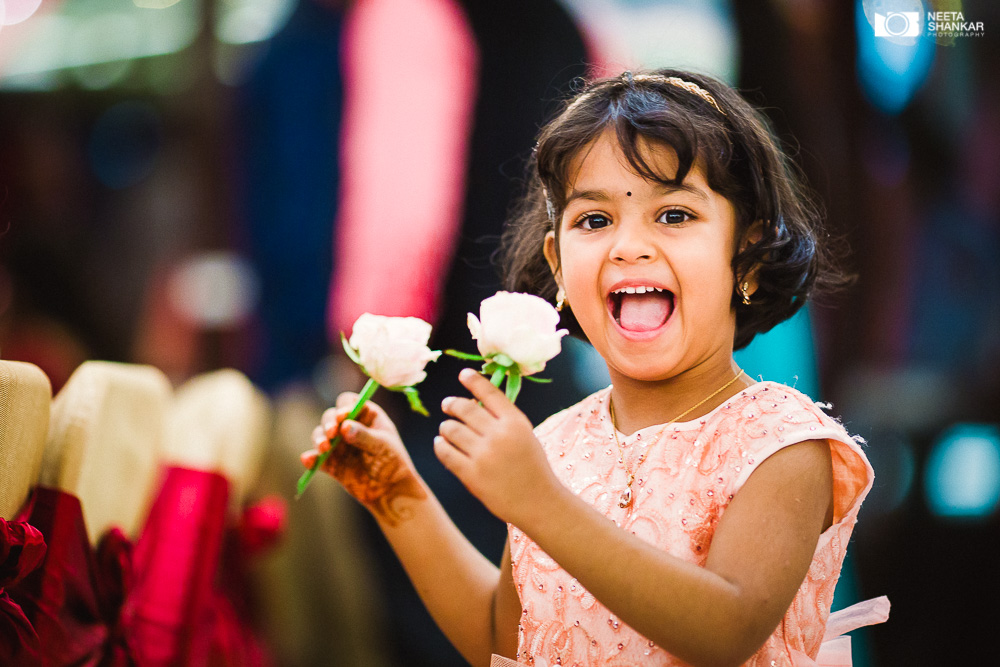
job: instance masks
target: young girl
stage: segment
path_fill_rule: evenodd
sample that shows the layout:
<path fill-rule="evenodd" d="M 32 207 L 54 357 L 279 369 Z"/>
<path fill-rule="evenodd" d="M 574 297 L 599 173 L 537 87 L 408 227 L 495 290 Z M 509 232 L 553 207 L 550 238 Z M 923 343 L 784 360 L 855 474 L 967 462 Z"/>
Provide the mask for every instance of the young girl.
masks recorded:
<path fill-rule="evenodd" d="M 467 369 L 459 377 L 473 397 L 448 397 L 434 451 L 444 466 L 509 527 L 508 543 L 499 570 L 461 536 L 415 470 L 391 421 L 371 403 L 356 422 L 344 418 L 355 396 L 343 395 L 313 434 L 315 449 L 303 455 L 306 466 L 338 431 L 348 443 L 332 456 L 327 470 L 373 513 L 437 623 L 472 665 L 486 665 L 501 655 L 527 665 L 814 665 L 825 638 L 847 628 L 827 628 L 831 600 L 860 504 L 872 485 L 873 471 L 856 441 L 807 397 L 783 384 L 752 381 L 733 361 L 732 351 L 793 314 L 814 290 L 840 280 L 828 263 L 819 217 L 760 114 L 726 85 L 702 75 L 666 70 L 594 81 L 542 130 L 531 166 L 532 191 L 505 237 L 507 287 L 556 299 L 566 325 L 591 343 L 606 361 L 613 384 L 536 427 L 485 378 Z M 837 642 L 823 647 L 825 665 Z"/>

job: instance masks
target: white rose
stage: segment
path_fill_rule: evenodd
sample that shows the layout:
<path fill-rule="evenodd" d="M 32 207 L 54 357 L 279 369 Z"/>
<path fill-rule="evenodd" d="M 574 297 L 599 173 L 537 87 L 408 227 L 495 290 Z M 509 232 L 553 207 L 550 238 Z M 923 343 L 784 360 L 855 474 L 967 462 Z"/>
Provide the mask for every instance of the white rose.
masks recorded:
<path fill-rule="evenodd" d="M 481 303 L 479 318 L 469 312 L 468 326 L 482 356 L 487 358 L 502 353 L 518 364 L 522 375 L 531 375 L 544 369 L 546 362 L 556 356 L 561 350 L 561 338 L 567 334 L 567 330 L 557 330 L 559 315 L 552 305 L 543 299 L 534 295 L 501 291 Z"/>
<path fill-rule="evenodd" d="M 352 334 L 348 343 L 357 353 L 365 372 L 379 384 L 387 388 L 415 386 L 426 378 L 425 366 L 429 362 L 437 359 L 441 352 L 430 350 L 427 345 L 432 329 L 431 325 L 418 318 L 381 316 L 364 313 L 353 325 Z"/>

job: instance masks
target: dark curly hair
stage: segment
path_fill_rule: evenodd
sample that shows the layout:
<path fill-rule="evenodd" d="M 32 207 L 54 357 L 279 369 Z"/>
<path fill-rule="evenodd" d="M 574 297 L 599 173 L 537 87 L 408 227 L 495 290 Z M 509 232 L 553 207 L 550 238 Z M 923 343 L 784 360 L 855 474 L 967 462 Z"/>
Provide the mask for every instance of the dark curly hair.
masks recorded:
<path fill-rule="evenodd" d="M 506 289 L 532 293 L 553 301 L 558 287 L 542 252 L 545 233 L 558 230 L 570 183 L 570 167 L 575 157 L 607 129 L 612 129 L 632 169 L 646 179 L 670 186 L 680 185 L 696 162 L 704 171 L 709 186 L 732 203 L 736 213 L 736 238 L 741 240 L 758 220 L 761 237 L 737 252 L 732 261 L 734 276 L 733 304 L 737 315 L 734 349 L 744 348 L 754 337 L 792 316 L 815 293 L 843 286 L 850 280 L 836 267 L 841 250 L 823 230 L 823 214 L 798 169 L 784 153 L 765 116 L 729 86 L 709 76 L 665 68 L 654 72 L 599 79 L 585 86 L 539 134 L 538 143 L 528 165 L 526 193 L 506 227 L 499 253 Z M 672 147 L 679 163 L 675 175 L 659 173 L 643 156 L 642 141 Z M 754 270 L 758 284 L 749 305 L 744 305 L 735 288 Z M 563 312 L 563 325 L 576 335 L 586 338 L 569 309 Z M 668 80 L 671 76 L 693 84 L 710 93 L 710 98 Z"/>

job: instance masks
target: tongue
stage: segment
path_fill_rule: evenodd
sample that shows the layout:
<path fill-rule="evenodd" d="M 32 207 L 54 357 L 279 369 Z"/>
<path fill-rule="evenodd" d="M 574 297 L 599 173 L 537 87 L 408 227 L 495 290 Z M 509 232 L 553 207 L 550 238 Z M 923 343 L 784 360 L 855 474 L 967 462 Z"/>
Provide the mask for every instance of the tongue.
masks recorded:
<path fill-rule="evenodd" d="M 648 292 L 644 294 L 622 294 L 619 322 L 624 329 L 634 331 L 652 331 L 665 323 L 670 314 L 672 305 L 671 299 L 667 294 L 656 292 Z"/>

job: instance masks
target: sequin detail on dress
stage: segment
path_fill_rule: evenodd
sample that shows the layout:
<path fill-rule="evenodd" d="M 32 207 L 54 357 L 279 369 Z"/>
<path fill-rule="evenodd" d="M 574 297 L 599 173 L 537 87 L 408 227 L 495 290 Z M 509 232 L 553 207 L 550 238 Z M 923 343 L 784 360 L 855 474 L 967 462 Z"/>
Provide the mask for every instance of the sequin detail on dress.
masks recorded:
<path fill-rule="evenodd" d="M 683 559 L 704 567 L 716 526 L 730 501 L 761 462 L 781 448 L 813 438 L 830 441 L 834 471 L 834 525 L 821 535 L 808 574 L 779 627 L 746 665 L 753 667 L 793 665 L 794 655 L 816 656 L 822 641 L 834 590 L 860 505 L 871 486 L 874 474 L 862 450 L 837 421 L 828 416 L 805 395 L 778 383 L 762 382 L 749 387 L 703 417 L 689 422 L 649 427 L 621 440 L 628 468 L 635 471 L 639 456 L 646 456 L 641 481 L 636 478 L 630 506 L 619 507 L 621 490 L 629 480 L 617 456 L 602 455 L 614 437 L 607 409 L 609 387 L 545 421 L 536 431 L 556 474 L 565 485 L 624 530 Z M 576 664 L 588 667 L 638 665 L 680 666 L 685 664 L 619 620 L 523 533 L 511 525 L 510 530 L 514 580 L 520 596 L 523 611 L 519 628 L 518 661 L 538 667 Z"/>

